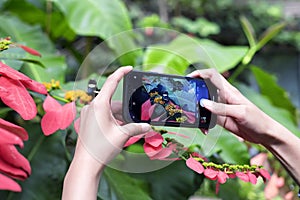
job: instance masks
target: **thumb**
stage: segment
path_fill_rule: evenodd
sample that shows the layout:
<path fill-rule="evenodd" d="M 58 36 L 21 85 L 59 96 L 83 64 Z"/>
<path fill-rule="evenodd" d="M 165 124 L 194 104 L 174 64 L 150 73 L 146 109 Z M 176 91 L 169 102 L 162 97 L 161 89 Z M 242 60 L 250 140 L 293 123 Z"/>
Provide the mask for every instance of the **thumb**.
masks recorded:
<path fill-rule="evenodd" d="M 124 133 L 130 136 L 133 136 L 145 133 L 150 131 L 151 130 L 151 126 L 149 124 L 145 123 L 130 123 L 128 124 L 127 124 L 123 126 L 122 127 L 123 131 L 124 129 Z"/>

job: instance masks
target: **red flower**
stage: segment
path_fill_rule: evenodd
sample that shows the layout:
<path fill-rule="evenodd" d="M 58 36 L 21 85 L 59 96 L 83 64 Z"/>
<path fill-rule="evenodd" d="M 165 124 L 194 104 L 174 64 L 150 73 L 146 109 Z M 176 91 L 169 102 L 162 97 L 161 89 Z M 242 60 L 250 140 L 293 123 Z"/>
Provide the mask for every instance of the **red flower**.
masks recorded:
<path fill-rule="evenodd" d="M 249 182 L 249 178 L 248 174 L 247 174 L 243 172 L 238 171 L 234 174 L 236 174 L 236 176 L 245 182 Z"/>
<path fill-rule="evenodd" d="M 175 150 L 177 145 L 175 144 L 170 143 L 165 147 L 162 146 L 164 140 L 162 136 L 158 133 L 153 131 L 152 132 L 148 132 L 145 136 L 144 150 L 145 152 L 151 160 L 159 159 L 160 160 L 167 160 L 170 158 L 166 158 L 172 154 L 173 150 Z M 173 158 L 176 159 L 178 158 Z"/>
<path fill-rule="evenodd" d="M 186 164 L 189 168 L 198 173 L 201 174 L 204 172 L 204 168 L 201 163 L 196 160 L 191 156 L 189 156 L 191 157 L 186 160 Z"/>
<path fill-rule="evenodd" d="M 268 171 L 262 168 L 260 168 L 259 171 L 260 176 L 262 177 L 264 181 L 269 180 L 270 179 L 270 175 Z"/>
<path fill-rule="evenodd" d="M 0 144 L 0 190 L 9 190 L 17 192 L 21 192 L 21 188 L 12 178 L 21 180 L 25 180 L 31 174 L 31 170 L 29 162 L 19 153 L 14 145 L 19 145 L 22 149 L 23 145 L 23 140 L 28 140 L 28 135 L 26 131 L 21 127 L 13 124 L 2 119 L 0 119 L 0 133 L 1 137 Z"/>
<path fill-rule="evenodd" d="M 62 105 L 58 103 L 55 99 L 48 95 L 43 104 L 43 107 L 45 111 L 46 112 L 41 121 L 42 130 L 46 136 L 53 134 L 55 132 L 60 129 L 63 130 L 67 128 L 73 121 L 75 119 L 76 115 L 75 103 L 74 102 L 68 103 L 62 106 Z"/>
<path fill-rule="evenodd" d="M 35 103 L 33 99 L 30 95 L 26 88 L 35 92 L 43 94 L 47 94 L 47 91 L 43 84 L 37 82 L 33 80 L 21 73 L 0 62 L 0 86 L 1 84 L 0 93 L 0 97 L 3 102 L 4 103 L 20 114 L 23 119 L 28 120 L 33 119 L 36 115 L 37 111 Z"/>
<path fill-rule="evenodd" d="M 37 51 L 31 48 L 24 45 L 18 45 L 18 46 L 27 52 L 33 55 L 41 57 L 41 54 Z"/>
<path fill-rule="evenodd" d="M 208 179 L 212 180 L 216 180 L 217 179 L 218 171 L 214 169 L 210 168 L 208 168 L 204 170 L 204 174 Z"/>

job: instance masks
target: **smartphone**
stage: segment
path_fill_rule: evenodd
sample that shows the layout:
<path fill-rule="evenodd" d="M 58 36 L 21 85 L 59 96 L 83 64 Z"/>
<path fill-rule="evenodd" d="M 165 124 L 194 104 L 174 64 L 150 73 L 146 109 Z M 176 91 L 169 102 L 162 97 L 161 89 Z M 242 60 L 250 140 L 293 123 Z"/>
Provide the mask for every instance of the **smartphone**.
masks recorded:
<path fill-rule="evenodd" d="M 202 98 L 209 99 L 214 101 L 217 100 L 217 91 L 210 81 L 199 78 L 195 78 L 173 75 L 169 75 L 150 72 L 145 72 L 133 70 L 124 77 L 123 86 L 123 117 L 125 122 L 129 123 L 133 122 L 137 123 L 144 122 L 156 126 L 192 127 L 205 128 L 211 128 L 215 126 L 216 122 L 216 116 L 200 105 L 200 101 Z"/>

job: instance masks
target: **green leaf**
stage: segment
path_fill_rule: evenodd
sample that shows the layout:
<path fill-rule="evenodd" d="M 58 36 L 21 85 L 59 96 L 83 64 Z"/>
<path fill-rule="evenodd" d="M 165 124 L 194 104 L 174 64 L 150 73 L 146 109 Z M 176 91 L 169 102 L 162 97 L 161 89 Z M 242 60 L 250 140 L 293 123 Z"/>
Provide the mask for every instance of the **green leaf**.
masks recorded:
<path fill-rule="evenodd" d="M 147 189 L 147 185 L 145 182 L 131 177 L 127 174 L 107 167 L 104 172 L 100 182 L 98 194 L 98 198 L 99 197 L 105 200 L 107 199 L 112 200 L 141 200 L 139 199 L 147 200 L 151 200 L 150 196 L 148 194 Z"/>
<path fill-rule="evenodd" d="M 97 36 L 103 39 L 108 46 L 114 50 L 122 65 L 135 65 L 135 59 L 139 56 L 141 52 L 137 51 L 133 53 L 131 52 L 137 49 L 136 45 L 134 41 L 134 35 L 131 31 L 132 27 L 128 12 L 123 2 L 119 0 L 92 0 L 80 1 L 68 0 L 60 1 L 56 0 L 55 3 L 61 10 L 64 14 L 69 24 L 73 31 L 80 35 L 89 36 Z"/>
<path fill-rule="evenodd" d="M 295 125 L 293 116 L 291 116 L 290 112 L 285 109 L 279 108 L 273 105 L 271 101 L 266 97 L 256 92 L 252 89 L 242 84 L 236 84 L 236 87 L 251 101 L 255 104 L 262 110 L 271 117 L 277 121 L 288 129 L 293 133 L 299 137 L 300 137 L 300 132 L 297 126 Z"/>
<path fill-rule="evenodd" d="M 243 30 L 247 38 L 251 48 L 255 47 L 256 45 L 256 37 L 254 29 L 250 22 L 248 20 L 245 16 L 241 16 L 240 19 Z"/>
<path fill-rule="evenodd" d="M 254 75 L 259 86 L 260 92 L 270 100 L 274 106 L 285 109 L 289 111 L 291 116 L 290 118 L 294 118 L 294 120 L 293 120 L 295 124 L 297 123 L 296 110 L 295 106 L 292 103 L 287 92 L 281 87 L 276 83 L 277 81 L 275 76 L 270 74 L 266 72 L 260 68 L 255 66 L 251 66 L 251 69 Z"/>
<path fill-rule="evenodd" d="M 125 6 L 123 2 L 119 0 L 87 0 L 83 1 L 67 0 L 62 1 L 56 0 L 54 2 L 60 9 L 64 14 L 69 23 L 70 26 L 77 34 L 89 36 L 98 36 L 105 39 L 111 36 L 130 29 L 132 28 L 131 22 L 127 11 Z"/>
<path fill-rule="evenodd" d="M 262 35 L 259 40 L 257 44 L 257 48 L 256 46 L 257 51 L 259 50 L 267 43 L 279 33 L 286 25 L 286 23 L 280 22 L 282 23 L 278 23 L 273 25 L 266 30 Z"/>
<path fill-rule="evenodd" d="M 2 52 L 1 51 L 0 58 L 1 62 L 2 62 L 11 67 L 15 69 L 15 70 L 19 70 L 22 66 L 25 63 L 21 60 L 18 60 L 24 58 L 26 53 L 21 48 L 17 48 L 11 47 L 10 48 Z"/>
<path fill-rule="evenodd" d="M 186 167 L 185 161 L 176 161 L 165 167 L 159 170 L 142 174 L 132 174 L 133 177 L 136 177 L 147 182 L 149 185 L 149 191 L 151 195 L 152 199 L 158 200 L 173 199 L 183 200 L 188 199 L 189 196 L 193 195 L 198 188 L 199 188 L 203 181 L 203 176 L 196 173 L 190 169 Z"/>
<path fill-rule="evenodd" d="M 163 72 L 167 73 L 180 74 L 184 74 L 185 71 L 190 64 L 201 63 L 211 68 L 216 68 L 219 72 L 223 72 L 232 68 L 236 66 L 247 52 L 248 48 L 243 46 L 223 46 L 217 43 L 210 40 L 201 40 L 182 35 L 180 35 L 174 39 L 171 43 L 164 45 L 155 45 L 148 47 L 145 53 L 143 65 L 145 70 L 162 69 Z"/>
<path fill-rule="evenodd" d="M 48 37 L 49 36 L 45 35 L 39 26 L 32 26 L 22 22 L 17 18 L 12 16 L 6 15 L 0 15 L 0 35 L 11 36 L 13 42 L 17 42 L 25 45 L 37 50 L 42 54 L 42 58 L 38 58 L 34 56 L 26 54 L 26 58 L 25 56 L 24 59 L 33 59 L 41 62 L 47 69 L 43 69 L 33 64 L 29 64 L 24 67 L 24 72 L 32 78 L 40 82 L 47 81 L 54 77 L 59 80 L 64 81 L 64 75 L 66 68 L 66 64 L 63 56 L 57 55 L 55 47 Z"/>
<path fill-rule="evenodd" d="M 5 10 L 10 12 L 16 15 L 25 22 L 32 24 L 40 24 L 51 36 L 55 38 L 59 38 L 63 37 L 70 41 L 75 38 L 75 34 L 70 28 L 67 23 L 62 14 L 55 9 L 52 1 L 43 0 L 45 11 L 38 8 L 35 5 L 24 0 L 10 0 L 5 5 Z"/>
<path fill-rule="evenodd" d="M 31 77 L 40 82 L 50 82 L 52 78 L 53 79 L 58 80 L 62 83 L 64 82 L 65 78 L 65 72 L 67 68 L 67 67 L 64 56 L 50 55 L 46 55 L 39 59 L 39 61 L 47 68 L 43 68 L 39 67 L 35 64 L 28 64 L 24 66 L 23 65 L 22 71 Z"/>

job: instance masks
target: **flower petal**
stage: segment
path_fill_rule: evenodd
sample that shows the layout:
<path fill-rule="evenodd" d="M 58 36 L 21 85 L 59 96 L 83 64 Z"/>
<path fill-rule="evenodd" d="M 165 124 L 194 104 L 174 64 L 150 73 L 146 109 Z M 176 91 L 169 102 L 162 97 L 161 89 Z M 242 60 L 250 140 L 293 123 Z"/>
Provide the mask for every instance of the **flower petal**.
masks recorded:
<path fill-rule="evenodd" d="M 18 136 L 12 133 L 7 130 L 0 127 L 0 137 L 1 137 L 0 141 L 0 145 L 8 144 L 12 144 L 19 145 L 22 149 L 24 145 L 22 139 Z"/>
<path fill-rule="evenodd" d="M 6 76 L 7 77 L 11 79 L 18 80 L 28 81 L 31 80 L 30 78 L 16 70 L 8 66 L 1 62 L 0 63 L 0 75 Z"/>
<path fill-rule="evenodd" d="M 24 45 L 17 45 L 25 51 L 32 55 L 38 56 L 41 57 L 41 54 L 37 51 L 36 50 L 31 48 Z"/>
<path fill-rule="evenodd" d="M 164 141 L 163 137 L 159 134 L 155 132 L 154 133 L 156 134 L 151 134 L 150 137 L 148 133 L 145 137 L 145 142 L 152 146 L 157 147 L 161 145 L 162 145 L 163 141 Z"/>
<path fill-rule="evenodd" d="M 72 123 L 76 116 L 76 109 L 75 102 L 70 102 L 61 107 L 60 114 L 60 129 L 64 130 L 65 129 Z"/>
<path fill-rule="evenodd" d="M 46 112 L 49 111 L 58 111 L 56 112 L 60 111 L 61 107 L 63 106 L 57 102 L 54 98 L 49 95 L 48 95 L 45 100 L 43 104 L 43 107 Z"/>
<path fill-rule="evenodd" d="M 217 177 L 218 177 L 218 181 L 220 184 L 224 184 L 226 181 L 228 177 L 229 179 L 229 176 L 227 175 L 228 174 L 222 171 L 219 171 Z"/>
<path fill-rule="evenodd" d="M 217 179 L 218 171 L 215 170 L 211 168 L 208 168 L 204 170 L 204 175 L 211 180 L 216 180 Z"/>
<path fill-rule="evenodd" d="M 155 147 L 147 143 L 144 143 L 143 147 L 145 152 L 148 156 L 150 158 L 154 156 L 154 155 L 159 153 L 162 148 L 162 146 Z"/>
<path fill-rule="evenodd" d="M 28 140 L 28 135 L 27 131 L 23 128 L 14 124 L 4 120 L 0 118 L 0 128 L 4 129 L 10 132 L 19 137 L 23 140 Z"/>
<path fill-rule="evenodd" d="M 198 173 L 201 174 L 204 172 L 204 168 L 201 163 L 197 161 L 192 157 L 190 156 L 191 157 L 186 160 L 186 164 L 189 168 Z"/>
<path fill-rule="evenodd" d="M 268 171 L 262 168 L 259 170 L 260 175 L 265 179 L 268 180 L 270 179 L 270 175 Z"/>
<path fill-rule="evenodd" d="M 1 98 L 3 102 L 4 103 L 11 108 L 20 114 L 21 117 L 25 120 L 30 120 L 34 118 L 36 116 L 37 112 L 36 104 L 26 89 L 22 84 L 20 81 L 7 78 L 7 77 L 2 76 L 1 78 L 0 76 L 0 85 L 1 85 L 6 88 L 8 92 L 4 95 L 0 95 Z"/>
<path fill-rule="evenodd" d="M 0 190 L 8 190 L 16 192 L 21 192 L 22 189 L 21 189 L 20 185 L 10 178 L 2 174 L 0 174 Z"/>
<path fill-rule="evenodd" d="M 25 80 L 27 81 L 21 80 L 22 83 L 25 87 L 26 88 L 32 91 L 42 94 L 46 94 L 48 93 L 46 87 L 42 84 L 36 81 L 32 80 Z"/>
<path fill-rule="evenodd" d="M 138 135 L 130 137 L 126 143 L 125 143 L 124 147 L 127 147 L 135 143 L 140 140 L 143 136 L 143 134 L 139 135 Z"/>
<path fill-rule="evenodd" d="M 20 179 L 23 180 L 27 178 L 31 173 L 31 169 L 30 165 L 28 161 L 23 155 L 19 153 L 14 145 L 6 144 L 8 145 L 0 145 L 0 169 L 6 173 L 9 173 L 15 177 Z"/>
<path fill-rule="evenodd" d="M 249 182 L 250 182 L 255 185 L 257 182 L 257 177 L 255 175 L 248 171 L 247 174 L 249 178 Z"/>
<path fill-rule="evenodd" d="M 249 182 L 249 177 L 246 173 L 242 172 L 239 172 L 239 171 L 235 173 L 237 177 L 246 182 Z"/>
<path fill-rule="evenodd" d="M 176 144 L 172 145 L 171 145 L 167 147 L 163 148 L 157 153 L 149 158 L 152 160 L 164 160 L 169 156 L 171 155 L 173 151 L 176 146 Z"/>
<path fill-rule="evenodd" d="M 74 128 L 76 133 L 79 133 L 80 125 L 80 117 L 78 118 L 74 121 Z"/>
<path fill-rule="evenodd" d="M 41 125 L 44 135 L 48 136 L 52 134 L 57 131 L 60 127 L 60 117 L 57 113 L 56 111 L 50 111 L 46 112 L 41 121 Z"/>

